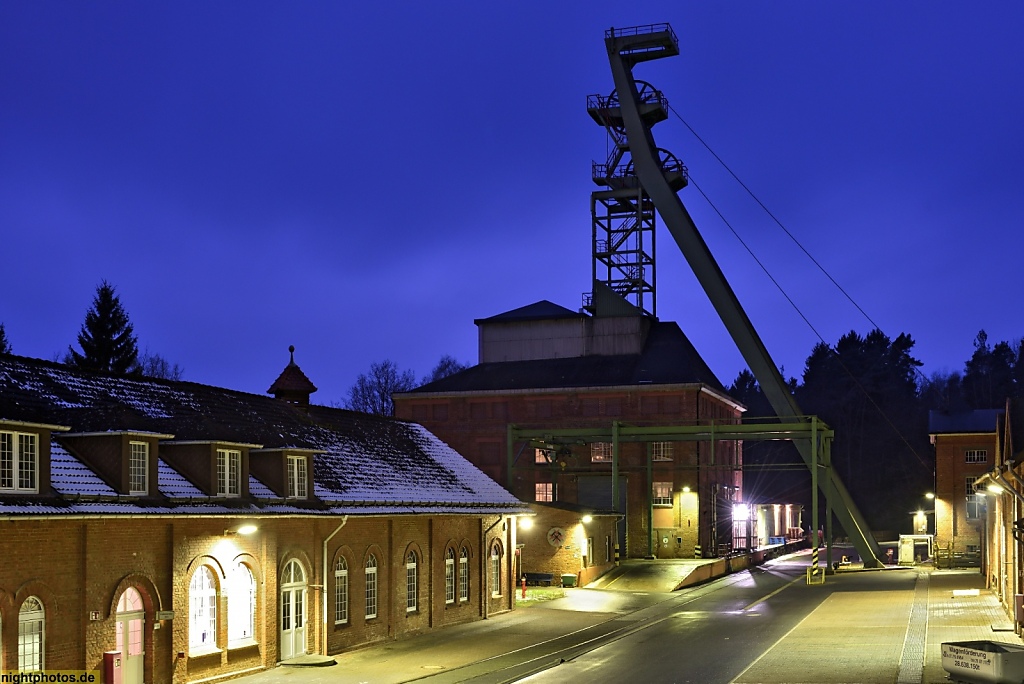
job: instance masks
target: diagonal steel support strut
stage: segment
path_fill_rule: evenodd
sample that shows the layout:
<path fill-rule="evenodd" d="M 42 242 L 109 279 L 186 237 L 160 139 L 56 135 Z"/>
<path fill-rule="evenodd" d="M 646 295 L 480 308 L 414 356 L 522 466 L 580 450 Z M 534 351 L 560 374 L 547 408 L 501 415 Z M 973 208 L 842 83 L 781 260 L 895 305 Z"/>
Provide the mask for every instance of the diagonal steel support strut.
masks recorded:
<path fill-rule="evenodd" d="M 679 197 L 665 178 L 651 131 L 640 116 L 638 92 L 632 69 L 634 63 L 678 54 L 678 44 L 675 35 L 667 24 L 606 31 L 606 45 L 630 152 L 639 181 L 653 201 L 657 210 L 779 418 L 800 420 L 803 415 L 783 378 Z M 867 567 L 882 567 L 878 547 L 863 517 L 834 469 L 830 469 L 830 477 L 817 478 L 819 489 L 837 499 L 835 513 Z M 794 440 L 798 450 L 809 469 L 815 465 L 811 445 L 808 440 Z"/>

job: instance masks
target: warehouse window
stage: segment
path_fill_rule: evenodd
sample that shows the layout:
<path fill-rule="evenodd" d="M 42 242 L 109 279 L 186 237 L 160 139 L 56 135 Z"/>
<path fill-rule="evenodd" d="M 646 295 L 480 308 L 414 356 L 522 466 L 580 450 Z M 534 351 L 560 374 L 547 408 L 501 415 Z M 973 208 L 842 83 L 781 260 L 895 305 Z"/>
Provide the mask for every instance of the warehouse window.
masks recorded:
<path fill-rule="evenodd" d="M 348 621 L 348 572 L 347 561 L 343 556 L 339 556 L 336 562 L 334 570 L 335 582 L 335 624 L 346 624 Z"/>
<path fill-rule="evenodd" d="M 33 596 L 27 598 L 22 605 L 19 612 L 18 635 L 18 669 L 22 671 L 40 671 L 44 669 L 45 622 L 45 614 L 41 601 Z"/>
<path fill-rule="evenodd" d="M 654 482 L 652 490 L 652 503 L 656 506 L 673 506 L 672 482 Z"/>

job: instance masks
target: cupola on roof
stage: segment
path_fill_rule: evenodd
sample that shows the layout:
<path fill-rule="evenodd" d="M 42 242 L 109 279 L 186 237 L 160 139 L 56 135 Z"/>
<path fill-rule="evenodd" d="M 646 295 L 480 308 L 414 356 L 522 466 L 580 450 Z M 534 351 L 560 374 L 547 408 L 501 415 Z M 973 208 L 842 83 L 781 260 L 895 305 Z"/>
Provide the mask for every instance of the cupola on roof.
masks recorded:
<path fill-rule="evenodd" d="M 269 394 L 273 394 L 276 398 L 293 404 L 308 405 L 310 396 L 317 388 L 294 362 L 294 356 L 295 346 L 289 346 L 290 359 L 289 363 L 267 391 Z"/>

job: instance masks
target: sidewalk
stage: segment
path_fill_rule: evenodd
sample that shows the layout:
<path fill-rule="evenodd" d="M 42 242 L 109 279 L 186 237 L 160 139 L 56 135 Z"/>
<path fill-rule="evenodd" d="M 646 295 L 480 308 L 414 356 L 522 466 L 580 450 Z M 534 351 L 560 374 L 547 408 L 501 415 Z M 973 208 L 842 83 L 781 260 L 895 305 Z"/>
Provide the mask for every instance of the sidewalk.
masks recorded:
<path fill-rule="evenodd" d="M 984 588 L 984 579 L 977 570 L 892 569 L 861 573 L 840 573 L 827 579 L 836 589 L 824 602 L 736 679 L 736 684 L 759 682 L 763 684 L 805 682 L 831 683 L 848 682 L 895 682 L 899 684 L 939 684 L 949 682 L 941 663 L 941 642 L 984 640 L 1024 644 L 1012 631 L 993 631 L 1013 628 L 997 598 Z M 888 590 L 864 590 L 866 579 L 856 580 L 855 576 L 869 572 L 900 573 L 901 579 Z M 954 596 L 954 590 L 978 590 L 978 595 Z"/>

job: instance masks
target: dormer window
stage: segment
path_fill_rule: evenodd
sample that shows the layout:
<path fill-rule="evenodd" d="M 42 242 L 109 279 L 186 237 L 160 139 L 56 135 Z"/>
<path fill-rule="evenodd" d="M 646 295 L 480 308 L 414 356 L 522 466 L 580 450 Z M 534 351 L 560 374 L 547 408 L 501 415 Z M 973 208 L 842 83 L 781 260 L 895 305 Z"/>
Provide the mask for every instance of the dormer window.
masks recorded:
<path fill-rule="evenodd" d="M 38 439 L 37 434 L 1 431 L 0 436 L 0 490 L 27 492 L 38 492 Z"/>
<path fill-rule="evenodd" d="M 241 452 L 236 450 L 217 449 L 217 473 L 218 487 L 217 492 L 218 496 L 236 497 L 240 495 L 241 489 Z"/>
<path fill-rule="evenodd" d="M 308 472 L 307 457 L 299 455 L 289 455 L 287 458 L 287 494 L 288 498 L 296 498 L 303 499 L 307 498 L 307 484 Z"/>
<path fill-rule="evenodd" d="M 149 443 L 133 441 L 130 443 L 129 468 L 129 495 L 148 495 L 149 453 Z"/>

